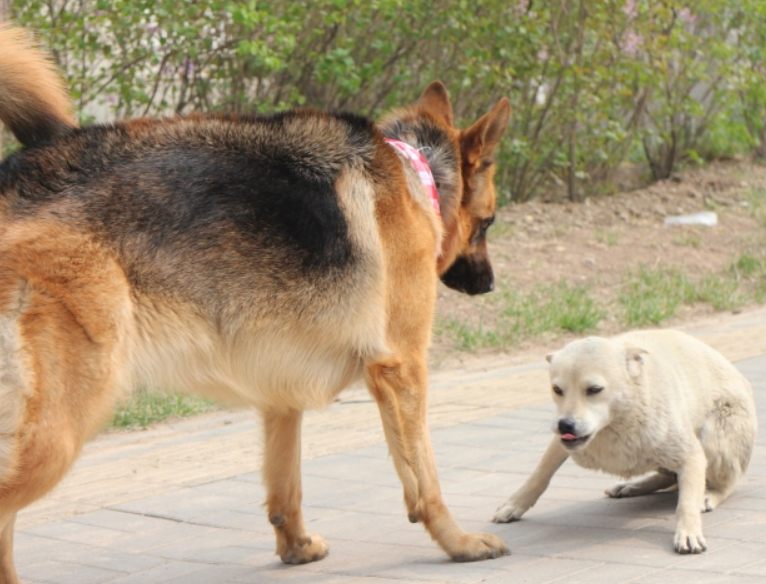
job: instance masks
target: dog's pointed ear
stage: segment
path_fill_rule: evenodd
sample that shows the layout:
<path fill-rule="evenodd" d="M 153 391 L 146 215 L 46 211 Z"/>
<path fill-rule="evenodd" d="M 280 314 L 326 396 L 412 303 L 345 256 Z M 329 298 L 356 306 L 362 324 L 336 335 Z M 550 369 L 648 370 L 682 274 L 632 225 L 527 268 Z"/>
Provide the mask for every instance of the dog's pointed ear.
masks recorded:
<path fill-rule="evenodd" d="M 494 153 L 507 126 L 511 112 L 510 100 L 503 98 L 491 111 L 483 116 L 461 135 L 461 152 L 463 157 L 469 164 L 474 165 L 479 161 L 490 163 L 494 160 Z"/>
<path fill-rule="evenodd" d="M 545 357 L 545 358 L 548 363 L 552 363 L 552 361 L 556 354 L 555 352 L 549 352 Z"/>
<path fill-rule="evenodd" d="M 643 367 L 644 361 L 643 355 L 649 353 L 645 350 L 637 347 L 628 347 L 626 350 L 626 363 L 628 372 L 630 376 L 635 378 L 640 375 Z"/>
<path fill-rule="evenodd" d="M 418 102 L 418 106 L 438 118 L 449 127 L 454 127 L 454 120 L 452 107 L 447 89 L 441 81 L 436 80 L 429 84 L 421 96 Z"/>

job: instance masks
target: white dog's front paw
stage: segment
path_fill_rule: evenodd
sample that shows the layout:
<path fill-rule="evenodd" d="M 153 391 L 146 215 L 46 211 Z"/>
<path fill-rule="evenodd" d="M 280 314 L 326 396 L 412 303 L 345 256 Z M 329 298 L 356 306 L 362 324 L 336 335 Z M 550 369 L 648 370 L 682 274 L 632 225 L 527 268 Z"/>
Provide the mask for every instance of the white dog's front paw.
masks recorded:
<path fill-rule="evenodd" d="M 508 501 L 497 509 L 492 521 L 495 523 L 506 523 L 519 520 L 529 507 L 523 507 L 517 504 L 510 498 Z"/>
<path fill-rule="evenodd" d="M 683 554 L 697 554 L 708 549 L 704 538 L 701 533 L 695 534 L 691 533 L 679 528 L 676 532 L 674 540 L 674 547 L 676 552 Z"/>

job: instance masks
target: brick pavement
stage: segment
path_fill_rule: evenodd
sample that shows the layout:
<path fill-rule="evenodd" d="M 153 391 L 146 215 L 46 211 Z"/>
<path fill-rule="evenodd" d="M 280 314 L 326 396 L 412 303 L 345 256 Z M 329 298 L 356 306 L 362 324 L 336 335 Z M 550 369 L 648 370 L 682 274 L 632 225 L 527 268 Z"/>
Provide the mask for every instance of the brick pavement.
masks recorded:
<path fill-rule="evenodd" d="M 552 409 L 542 357 L 520 365 L 510 357 L 433 374 L 430 394 L 432 435 L 445 499 L 464 528 L 496 532 L 510 545 L 512 556 L 468 565 L 451 563 L 420 527 L 407 523 L 400 486 L 386 453 L 376 407 L 363 391 L 352 391 L 328 410 L 307 414 L 304 435 L 304 510 L 310 531 L 321 533 L 332 547 L 328 559 L 305 566 L 283 566 L 274 554 L 274 538 L 261 504 L 264 494 L 258 471 L 260 460 L 257 424 L 250 413 L 223 412 L 130 434 L 105 434 L 89 445 L 73 472 L 51 495 L 20 514 L 15 555 L 22 580 L 31 583 L 69 584 L 326 582 L 336 584 L 398 582 L 512 583 L 667 583 L 679 578 L 701 584 L 766 582 L 766 437 L 760 436 L 747 475 L 730 499 L 703 519 L 709 551 L 699 556 L 679 556 L 672 551 L 675 494 L 664 494 L 612 501 L 601 494 L 615 479 L 565 463 L 542 498 L 520 523 L 491 525 L 492 512 L 532 471 L 548 442 Z M 688 330 L 732 358 L 753 384 L 761 420 L 766 420 L 766 309 L 698 323 Z"/>

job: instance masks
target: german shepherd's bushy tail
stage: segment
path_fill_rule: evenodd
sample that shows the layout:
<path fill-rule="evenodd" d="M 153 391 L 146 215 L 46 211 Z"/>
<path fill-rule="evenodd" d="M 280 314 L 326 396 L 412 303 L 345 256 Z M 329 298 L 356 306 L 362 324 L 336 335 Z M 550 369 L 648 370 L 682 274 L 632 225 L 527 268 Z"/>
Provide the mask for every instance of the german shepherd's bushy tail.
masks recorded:
<path fill-rule="evenodd" d="M 68 92 L 55 66 L 39 48 L 28 31 L 7 25 L 0 25 L 0 119 L 23 145 L 28 146 L 45 141 L 78 126 L 73 113 Z"/>

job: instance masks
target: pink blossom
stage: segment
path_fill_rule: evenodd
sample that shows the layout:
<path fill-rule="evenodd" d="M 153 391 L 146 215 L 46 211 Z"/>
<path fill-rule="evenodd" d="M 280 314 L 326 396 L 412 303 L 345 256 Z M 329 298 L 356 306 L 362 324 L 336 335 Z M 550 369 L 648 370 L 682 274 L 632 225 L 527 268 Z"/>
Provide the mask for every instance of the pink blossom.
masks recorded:
<path fill-rule="evenodd" d="M 694 25 L 697 20 L 697 16 L 692 13 L 690 7 L 684 7 L 678 12 L 678 16 L 681 21 L 688 25 Z"/>
<path fill-rule="evenodd" d="M 638 5 L 636 0 L 627 0 L 625 4 L 622 9 L 623 13 L 627 16 L 628 20 L 631 21 L 635 19 L 638 15 Z"/>
<path fill-rule="evenodd" d="M 628 29 L 624 34 L 620 46 L 621 50 L 630 57 L 636 57 L 644 43 L 643 36 L 631 29 Z"/>
<path fill-rule="evenodd" d="M 512 9 L 514 13 L 518 16 L 525 15 L 529 7 L 529 0 L 518 0 L 516 5 Z"/>
<path fill-rule="evenodd" d="M 538 60 L 541 61 L 545 61 L 548 59 L 549 55 L 547 49 L 548 48 L 544 46 L 539 49 L 539 50 L 536 55 Z"/>

